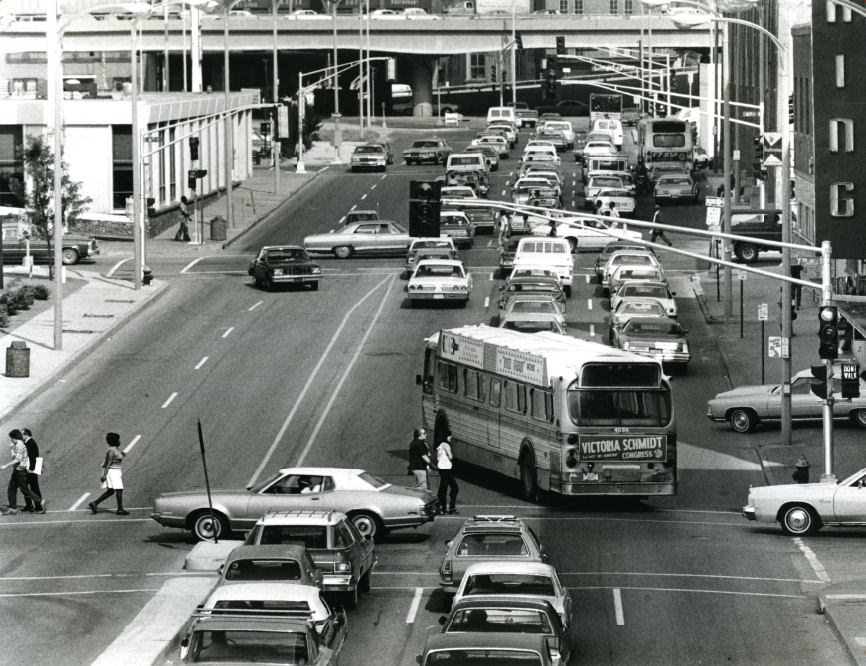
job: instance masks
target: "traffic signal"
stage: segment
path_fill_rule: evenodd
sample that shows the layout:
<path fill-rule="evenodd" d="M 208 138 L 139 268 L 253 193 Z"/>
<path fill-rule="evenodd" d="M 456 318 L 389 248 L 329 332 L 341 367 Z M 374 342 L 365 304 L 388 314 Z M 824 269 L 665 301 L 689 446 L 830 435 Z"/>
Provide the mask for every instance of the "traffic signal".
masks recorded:
<path fill-rule="evenodd" d="M 565 36 L 556 36 L 556 55 L 566 55 Z"/>
<path fill-rule="evenodd" d="M 260 123 L 260 134 L 264 137 L 270 136 L 271 132 L 271 126 L 269 121 L 265 121 Z"/>
<path fill-rule="evenodd" d="M 198 137 L 189 137 L 190 157 L 191 161 L 197 161 L 199 158 L 199 145 L 200 141 Z"/>
<path fill-rule="evenodd" d="M 840 364 L 841 374 L 841 394 L 842 398 L 860 398 L 860 393 L 859 389 L 860 377 L 859 364 L 855 362 L 844 362 Z"/>
<path fill-rule="evenodd" d="M 819 355 L 820 359 L 835 360 L 838 356 L 839 341 L 838 318 L 838 310 L 836 306 L 823 306 L 819 308 Z"/>
<path fill-rule="evenodd" d="M 811 366 L 811 372 L 813 377 L 810 381 L 811 386 L 810 387 L 812 393 L 823 400 L 827 398 L 827 366 L 822 364 Z"/>
<path fill-rule="evenodd" d="M 546 69 L 550 77 L 550 72 L 556 72 L 558 66 L 557 57 L 554 55 L 549 55 L 546 60 Z"/>
<path fill-rule="evenodd" d="M 188 170 L 188 180 L 187 184 L 189 190 L 195 190 L 197 186 L 196 170 Z"/>
<path fill-rule="evenodd" d="M 524 48 L 522 37 L 522 35 L 520 32 L 516 32 L 515 35 L 515 43 L 516 49 L 521 52 Z"/>
<path fill-rule="evenodd" d="M 440 235 L 441 187 L 442 181 L 421 181 L 411 180 L 410 186 L 409 235 L 413 237 L 432 237 L 437 239 Z"/>
<path fill-rule="evenodd" d="M 763 138 L 759 136 L 754 138 L 753 139 L 753 164 L 752 162 L 753 175 L 756 179 L 760 179 L 765 175 L 763 162 L 764 158 L 763 149 Z"/>

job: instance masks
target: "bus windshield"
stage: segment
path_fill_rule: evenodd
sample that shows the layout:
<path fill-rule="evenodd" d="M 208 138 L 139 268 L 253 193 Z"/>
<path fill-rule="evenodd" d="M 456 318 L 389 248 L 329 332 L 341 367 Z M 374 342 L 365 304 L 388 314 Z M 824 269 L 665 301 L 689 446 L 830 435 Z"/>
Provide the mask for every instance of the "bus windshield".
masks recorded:
<path fill-rule="evenodd" d="M 576 426 L 596 426 L 665 427 L 671 423 L 671 398 L 670 391 L 665 389 L 594 388 L 580 388 L 574 383 L 568 389 L 568 407 L 571 420 Z"/>

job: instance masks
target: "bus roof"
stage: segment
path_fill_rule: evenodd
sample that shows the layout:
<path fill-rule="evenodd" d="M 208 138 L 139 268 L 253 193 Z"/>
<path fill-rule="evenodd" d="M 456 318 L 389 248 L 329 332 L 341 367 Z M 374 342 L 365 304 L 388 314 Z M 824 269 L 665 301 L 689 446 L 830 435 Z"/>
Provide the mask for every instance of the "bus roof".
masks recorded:
<path fill-rule="evenodd" d="M 548 332 L 527 333 L 482 325 L 470 325 L 457 328 L 445 329 L 427 339 L 428 345 L 439 347 L 441 356 L 468 365 L 541 386 L 550 386 L 553 378 L 573 379 L 579 377 L 582 366 L 588 362 L 634 362 L 660 365 L 656 359 L 625 351 L 594 342 Z"/>

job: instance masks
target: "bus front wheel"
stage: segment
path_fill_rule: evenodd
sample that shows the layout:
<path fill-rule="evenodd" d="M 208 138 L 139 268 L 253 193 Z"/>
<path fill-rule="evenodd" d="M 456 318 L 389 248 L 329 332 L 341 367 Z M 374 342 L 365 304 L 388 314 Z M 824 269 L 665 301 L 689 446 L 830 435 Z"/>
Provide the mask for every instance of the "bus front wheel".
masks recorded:
<path fill-rule="evenodd" d="M 520 469 L 520 488 L 522 497 L 529 501 L 536 501 L 538 492 L 537 479 L 537 472 L 535 464 L 534 455 L 529 451 L 524 454 L 519 463 Z"/>

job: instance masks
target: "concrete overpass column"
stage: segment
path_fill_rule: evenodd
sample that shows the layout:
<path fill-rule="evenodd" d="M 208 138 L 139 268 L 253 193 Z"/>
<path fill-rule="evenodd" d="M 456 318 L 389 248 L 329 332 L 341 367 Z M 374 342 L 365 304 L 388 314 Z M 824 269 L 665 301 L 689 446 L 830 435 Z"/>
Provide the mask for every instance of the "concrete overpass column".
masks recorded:
<path fill-rule="evenodd" d="M 413 93 L 413 115 L 417 117 L 431 117 L 433 113 L 433 75 L 435 67 L 436 56 L 413 55 L 410 59 L 411 75 L 411 85 Z"/>

